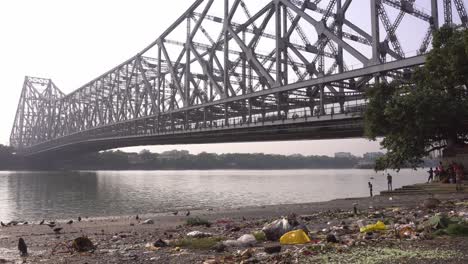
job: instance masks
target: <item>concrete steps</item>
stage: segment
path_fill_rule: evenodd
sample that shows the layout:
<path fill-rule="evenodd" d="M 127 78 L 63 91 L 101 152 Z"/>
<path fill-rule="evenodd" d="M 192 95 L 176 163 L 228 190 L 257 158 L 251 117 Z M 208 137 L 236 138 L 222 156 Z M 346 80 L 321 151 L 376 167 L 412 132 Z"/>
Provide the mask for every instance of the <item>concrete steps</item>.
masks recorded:
<path fill-rule="evenodd" d="M 407 195 L 430 194 L 442 194 L 457 193 L 455 184 L 431 183 L 424 183 L 422 184 L 418 184 L 405 186 L 396 189 L 392 191 L 383 191 L 379 194 L 383 196 L 402 195 Z M 468 182 L 464 180 L 463 185 L 463 191 L 458 193 L 468 193 Z"/>

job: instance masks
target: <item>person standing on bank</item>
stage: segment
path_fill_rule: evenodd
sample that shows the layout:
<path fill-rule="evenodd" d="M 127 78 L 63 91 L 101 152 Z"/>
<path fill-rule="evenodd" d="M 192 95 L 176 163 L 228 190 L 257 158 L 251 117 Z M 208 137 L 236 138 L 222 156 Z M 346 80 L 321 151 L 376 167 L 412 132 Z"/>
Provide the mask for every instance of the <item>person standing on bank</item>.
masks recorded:
<path fill-rule="evenodd" d="M 373 186 L 371 182 L 369 180 L 368 185 L 370 193 L 370 197 L 373 197 Z"/>
<path fill-rule="evenodd" d="M 387 181 L 388 191 L 392 191 L 393 190 L 392 183 L 392 177 L 388 172 L 387 174 Z"/>
<path fill-rule="evenodd" d="M 456 191 L 463 191 L 462 183 L 464 175 L 464 171 L 461 165 L 457 164 L 456 165 L 455 169 L 456 181 Z"/>
<path fill-rule="evenodd" d="M 434 180 L 434 171 L 432 167 L 431 166 L 429 172 L 428 170 L 429 176 L 427 182 L 427 183 L 435 181 Z"/>

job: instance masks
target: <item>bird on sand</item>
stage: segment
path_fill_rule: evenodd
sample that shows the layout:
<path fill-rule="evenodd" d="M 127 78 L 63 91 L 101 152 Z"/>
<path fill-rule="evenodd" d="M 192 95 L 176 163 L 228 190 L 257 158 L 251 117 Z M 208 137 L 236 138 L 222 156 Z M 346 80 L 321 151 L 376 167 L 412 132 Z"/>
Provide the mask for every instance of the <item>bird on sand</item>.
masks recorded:
<path fill-rule="evenodd" d="M 45 221 L 46 220 L 42 220 L 39 224 L 39 225 L 43 225 Z"/>
<path fill-rule="evenodd" d="M 73 220 L 71 220 L 66 223 L 71 225 L 72 223 L 73 225 Z"/>
<path fill-rule="evenodd" d="M 64 228 L 60 227 L 56 227 L 58 228 L 54 228 L 53 231 L 57 234 L 61 233 L 59 232 Z"/>
<path fill-rule="evenodd" d="M 27 246 L 23 238 L 19 238 L 18 247 L 19 252 L 20 250 L 20 255 L 23 256 L 27 256 L 28 252 L 27 254 Z"/>
<path fill-rule="evenodd" d="M 81 216 L 78 216 L 78 220 L 80 223 L 82 219 Z"/>
<path fill-rule="evenodd" d="M 7 225 L 0 221 L 0 223 L 2 227 L 6 227 Z"/>
<path fill-rule="evenodd" d="M 137 214 L 135 218 L 136 220 L 140 220 L 139 216 Z"/>
<path fill-rule="evenodd" d="M 174 215 L 178 215 L 178 211 L 175 211 L 171 213 Z"/>
<path fill-rule="evenodd" d="M 190 211 L 188 210 L 186 214 L 186 216 L 190 216 Z"/>

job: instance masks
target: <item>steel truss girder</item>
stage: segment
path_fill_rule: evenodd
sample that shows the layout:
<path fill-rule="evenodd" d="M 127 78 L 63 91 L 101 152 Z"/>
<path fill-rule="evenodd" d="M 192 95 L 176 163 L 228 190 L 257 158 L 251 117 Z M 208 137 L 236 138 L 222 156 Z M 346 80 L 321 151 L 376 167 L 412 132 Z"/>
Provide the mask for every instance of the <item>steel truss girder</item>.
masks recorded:
<path fill-rule="evenodd" d="M 383 11 L 383 4 L 397 8 L 399 13 L 393 24 L 383 12 L 376 14 L 384 23 L 388 38 L 395 48 L 386 52 L 397 60 L 385 63 L 373 61 L 372 54 L 355 47 L 354 42 L 382 49 L 373 33 L 356 26 L 346 14 L 350 5 L 357 2 L 336 0 L 322 1 L 281 0 L 267 1 L 263 7 L 254 12 L 249 7 L 250 1 L 236 0 L 226 1 L 224 15 L 211 12 L 213 0 L 197 0 L 156 40 L 138 54 L 66 96 L 50 80 L 26 77 L 24 83 L 9 143 L 19 150 L 50 143 L 65 144 L 70 140 L 87 135 L 97 137 L 102 129 L 111 129 L 116 133 L 136 134 L 157 133 L 180 126 L 187 127 L 199 122 L 222 122 L 228 126 L 234 117 L 245 122 L 256 116 L 264 119 L 273 114 L 278 116 L 302 109 L 319 109 L 319 113 L 324 114 L 325 108 L 336 103 L 341 105 L 340 111 L 344 111 L 344 105 L 358 99 L 362 90 L 372 83 L 373 77 L 396 79 L 405 79 L 412 66 L 424 63 L 424 55 L 404 59 L 404 43 L 397 43 L 396 29 L 402 22 L 404 14 L 410 14 L 425 23 L 430 22 L 431 17 L 413 6 L 414 1 L 375 0 Z M 421 47 L 421 55 L 426 52 L 432 30 L 427 33 Z M 359 69 L 348 67 L 350 58 L 363 64 Z M 463 21 L 464 5 L 456 0 L 456 7 Z M 179 38 L 173 34 L 182 28 L 186 33 L 184 38 Z M 431 30 L 438 23 L 430 23 Z M 315 34 L 318 40 L 310 41 Z M 299 37 L 300 43 L 294 41 Z"/>

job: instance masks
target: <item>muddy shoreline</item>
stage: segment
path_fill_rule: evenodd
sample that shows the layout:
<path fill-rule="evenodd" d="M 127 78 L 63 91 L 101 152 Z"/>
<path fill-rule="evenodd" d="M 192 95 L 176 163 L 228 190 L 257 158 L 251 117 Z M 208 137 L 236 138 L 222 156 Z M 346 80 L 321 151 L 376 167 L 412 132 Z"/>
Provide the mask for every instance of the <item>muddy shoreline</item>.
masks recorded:
<path fill-rule="evenodd" d="M 442 201 L 468 201 L 468 194 L 443 194 L 437 195 L 385 196 L 376 196 L 372 198 L 353 198 L 303 204 L 277 205 L 250 207 L 231 209 L 212 209 L 191 211 L 190 216 L 186 216 L 187 211 L 182 211 L 175 215 L 171 212 L 157 214 L 139 215 L 140 221 L 133 216 L 122 216 L 103 218 L 84 218 L 79 223 L 75 217 L 73 224 L 68 224 L 64 221 L 56 223 L 57 227 L 63 228 L 58 235 L 48 225 L 39 225 L 40 218 L 27 224 L 0 228 L 0 258 L 6 263 L 203 263 L 215 257 L 222 258 L 237 253 L 245 249 L 232 249 L 219 253 L 211 249 L 203 250 L 171 246 L 163 248 L 147 247 L 158 240 L 171 241 L 184 238 L 187 233 L 194 230 L 212 233 L 225 239 L 235 239 L 245 233 L 261 230 L 265 223 L 287 215 L 296 214 L 301 219 L 310 219 L 306 223 L 310 230 L 320 230 L 327 227 L 330 222 L 348 221 L 352 222 L 357 219 L 347 217 L 355 205 L 361 216 L 366 216 L 372 212 L 394 208 L 405 208 L 409 210 L 420 210 L 420 206 L 424 200 L 432 196 Z M 97 247 L 92 253 L 78 253 L 69 250 L 65 245 L 69 245 L 74 238 L 86 235 Z M 189 217 L 198 217 L 212 223 L 211 227 L 194 227 L 185 225 Z M 16 244 L 21 236 L 28 246 L 29 256 L 25 258 L 20 258 Z M 459 240 L 446 240 L 455 244 L 467 246 L 468 242 L 466 237 Z M 240 259 L 229 260 L 225 259 L 222 261 L 214 261 L 206 263 L 238 263 Z M 267 243 L 263 242 L 254 247 L 253 252 L 261 251 Z M 147 219 L 152 219 L 153 224 L 142 224 Z M 278 263 L 290 263 L 282 259 Z M 269 263 L 260 259 L 258 263 Z M 283 247 L 283 251 L 291 247 Z M 452 263 L 445 260 L 442 263 Z M 425 213 L 438 213 L 430 211 Z M 45 219 L 51 221 L 55 219 Z"/>

